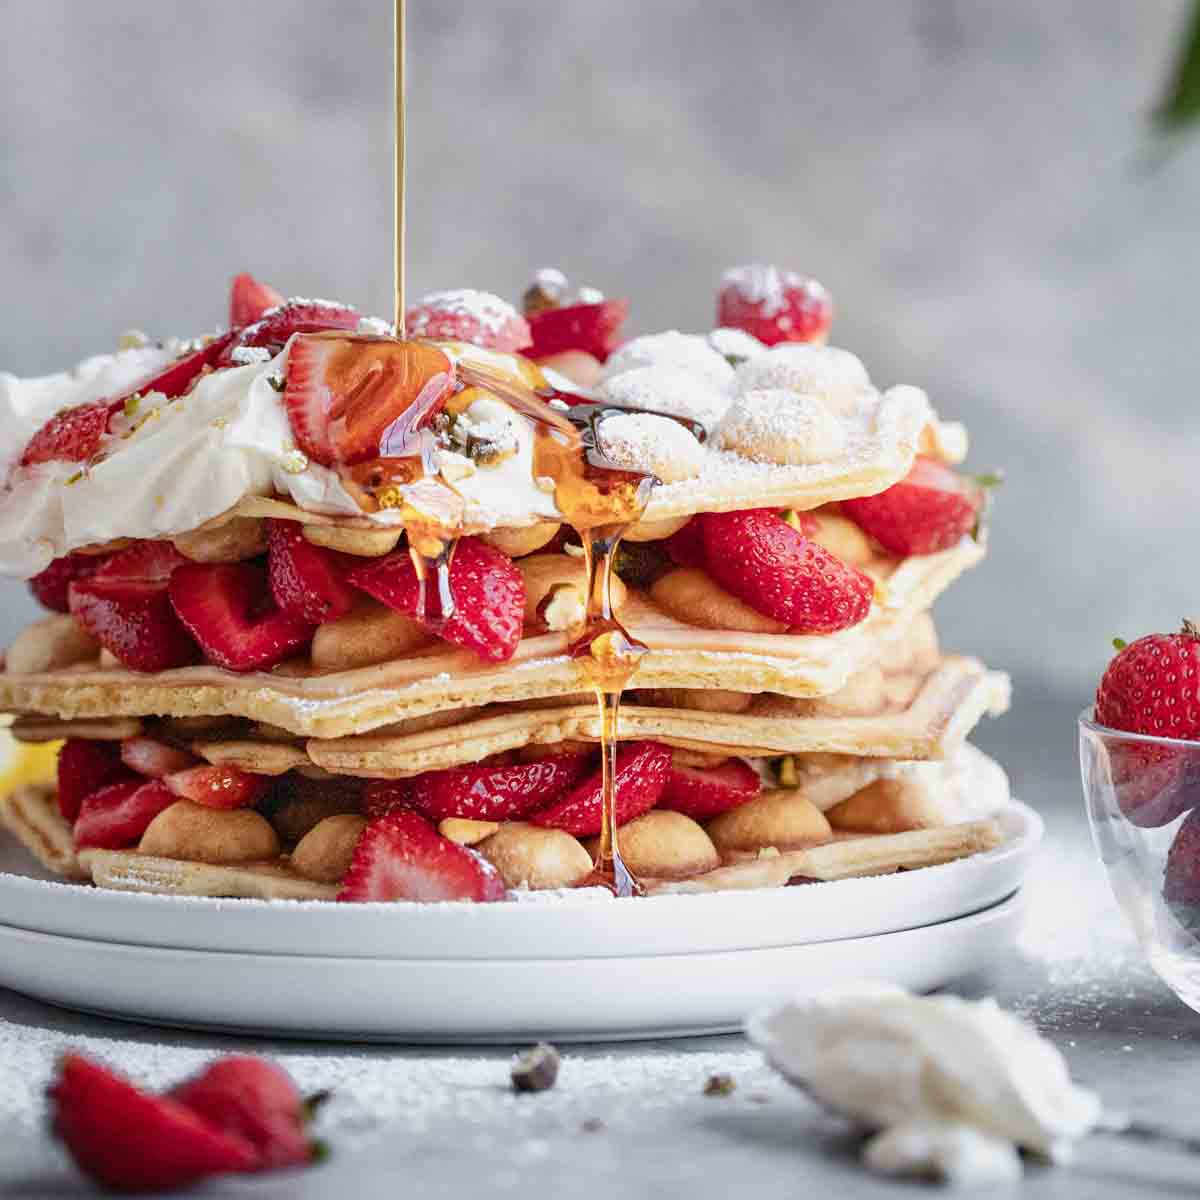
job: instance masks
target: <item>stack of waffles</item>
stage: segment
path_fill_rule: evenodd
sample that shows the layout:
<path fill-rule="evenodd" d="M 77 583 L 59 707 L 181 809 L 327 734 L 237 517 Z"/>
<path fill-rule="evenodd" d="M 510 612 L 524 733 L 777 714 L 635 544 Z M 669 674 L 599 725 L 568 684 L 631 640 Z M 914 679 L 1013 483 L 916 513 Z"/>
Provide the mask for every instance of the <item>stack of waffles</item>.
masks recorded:
<path fill-rule="evenodd" d="M 771 268 L 741 268 L 724 279 L 716 331 L 620 338 L 626 306 L 542 271 L 520 310 L 485 292 L 438 292 L 408 313 L 406 341 L 342 304 L 283 298 L 246 275 L 235 281 L 227 331 L 186 345 L 130 336 L 119 350 L 47 379 L 0 378 L 5 488 L 0 500 L 0 568 L 25 577 L 48 612 L 7 648 L 0 697 L 18 743 L 59 749 L 52 770 L 25 772 L 0 800 L 2 822 L 46 867 L 66 878 L 109 888 L 206 896 L 340 900 L 496 900 L 520 891 L 574 888 L 591 882 L 602 822 L 601 718 L 589 656 L 579 653 L 600 518 L 580 525 L 578 495 L 638 497 L 611 559 L 610 624 L 643 650 L 620 698 L 613 796 L 620 858 L 648 892 L 773 886 L 918 869 L 996 847 L 1009 788 L 1002 770 L 966 742 L 977 721 L 1008 706 L 1007 677 L 940 646 L 929 609 L 956 577 L 983 558 L 981 486 L 955 469 L 967 451 L 963 427 L 941 421 L 917 387 L 875 388 L 859 358 L 824 344 L 831 306 L 818 284 Z"/>

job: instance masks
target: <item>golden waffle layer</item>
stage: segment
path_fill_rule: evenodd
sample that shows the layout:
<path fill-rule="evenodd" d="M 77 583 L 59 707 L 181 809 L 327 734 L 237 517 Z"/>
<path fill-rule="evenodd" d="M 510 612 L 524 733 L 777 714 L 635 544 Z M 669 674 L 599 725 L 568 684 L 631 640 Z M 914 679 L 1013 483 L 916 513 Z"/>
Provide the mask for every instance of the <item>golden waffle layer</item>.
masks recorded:
<path fill-rule="evenodd" d="M 26 714 L 43 714 L 67 719 L 151 716 L 237 716 L 266 722 L 302 736 L 328 738 L 363 733 L 401 719 L 484 704 L 570 695 L 588 689 L 585 664 L 570 657 L 565 632 L 524 636 L 512 661 L 490 666 L 471 653 L 439 644 L 398 661 L 352 670 L 317 674 L 304 664 L 289 664 L 270 674 L 237 675 L 207 665 L 144 675 L 87 661 L 45 670 L 0 674 L 0 709 Z M 886 579 L 886 602 L 857 627 L 829 636 L 746 633 L 696 628 L 669 616 L 632 591 L 621 615 L 629 630 L 649 647 L 632 684 L 639 688 L 714 688 L 805 697 L 837 692 L 855 672 L 881 656 L 962 572 L 983 558 L 983 547 L 967 539 L 948 552 L 903 560 Z M 72 634 L 59 618 L 50 618 L 41 628 Z"/>

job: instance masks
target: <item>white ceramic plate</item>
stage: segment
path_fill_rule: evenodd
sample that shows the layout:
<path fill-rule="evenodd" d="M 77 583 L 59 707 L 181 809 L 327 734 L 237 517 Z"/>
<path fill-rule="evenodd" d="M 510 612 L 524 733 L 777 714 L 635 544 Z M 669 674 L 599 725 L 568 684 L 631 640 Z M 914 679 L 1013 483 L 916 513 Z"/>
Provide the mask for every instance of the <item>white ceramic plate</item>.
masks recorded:
<path fill-rule="evenodd" d="M 55 1004 L 123 1018 L 173 1025 L 324 1039 L 412 1042 L 524 1042 L 541 1038 L 570 1041 L 679 1036 L 737 1029 L 749 1012 L 808 990 L 855 981 L 888 981 L 924 992 L 991 962 L 1016 932 L 1024 909 L 1020 892 L 982 911 L 937 924 L 875 936 L 718 953 L 576 958 L 364 958 L 206 952 L 131 945 L 39 933 L 0 924 L 0 984 Z"/>
<path fill-rule="evenodd" d="M 869 937 L 946 921 L 993 906 L 1019 888 L 1045 828 L 1035 811 L 1015 802 L 1000 815 L 1007 841 L 995 850 L 954 863 L 889 876 L 762 890 L 616 901 L 600 890 L 529 898 L 513 903 L 479 905 L 458 903 L 337 905 L 328 903 L 187 898 L 113 891 L 45 880 L 19 847 L 0 848 L 0 921 L 9 927 L 94 942 L 223 953 L 358 959 L 455 961 L 625 959 L 659 955 L 705 955 L 787 948 L 840 939 Z"/>

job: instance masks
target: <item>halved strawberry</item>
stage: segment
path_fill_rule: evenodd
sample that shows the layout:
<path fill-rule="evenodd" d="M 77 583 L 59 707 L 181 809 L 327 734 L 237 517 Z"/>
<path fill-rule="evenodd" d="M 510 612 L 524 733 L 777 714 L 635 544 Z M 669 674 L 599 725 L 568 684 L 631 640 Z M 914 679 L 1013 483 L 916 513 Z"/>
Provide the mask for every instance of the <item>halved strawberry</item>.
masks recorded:
<path fill-rule="evenodd" d="M 659 743 L 642 741 L 622 745 L 618 751 L 615 783 L 617 823 L 622 826 L 653 808 L 662 794 L 671 768 L 671 752 Z M 597 771 L 556 804 L 530 818 L 534 824 L 562 829 L 578 838 L 600 834 L 602 822 L 602 780 L 601 771 Z"/>
<path fill-rule="evenodd" d="M 519 820 L 544 808 L 562 796 L 583 777 L 590 756 L 583 752 L 516 764 L 461 767 L 429 772 L 407 780 L 371 780 L 366 789 L 366 803 L 370 812 L 385 811 L 390 807 L 410 807 L 436 823 L 450 817 L 491 821 Z"/>
<path fill-rule="evenodd" d="M 44 607 L 50 610 L 65 613 L 69 611 L 68 588 L 73 579 L 87 578 L 104 564 L 106 556 L 72 553 L 57 558 L 46 568 L 28 581 L 29 588 L 37 601 Z"/>
<path fill-rule="evenodd" d="M 189 752 L 147 736 L 135 736 L 123 740 L 119 745 L 119 757 L 127 768 L 145 777 L 159 778 L 194 765 L 197 760 Z"/>
<path fill-rule="evenodd" d="M 84 798 L 74 825 L 74 843 L 77 849 L 94 848 L 117 850 L 136 845 L 154 818 L 177 801 L 178 797 L 168 789 L 162 781 L 135 777 L 103 788 Z"/>
<path fill-rule="evenodd" d="M 304 647 L 312 638 L 313 626 L 273 607 L 265 569 L 251 563 L 189 563 L 175 570 L 169 587 L 170 602 L 183 625 L 199 643 L 210 662 L 230 670 L 242 672 L 272 668 Z"/>
<path fill-rule="evenodd" d="M 226 765 L 198 765 L 174 772 L 166 776 L 163 781 L 175 796 L 211 808 L 230 810 L 254 805 L 266 794 L 272 782 L 272 777 L 248 772 Z"/>
<path fill-rule="evenodd" d="M 529 323 L 510 303 L 493 294 L 472 289 L 455 289 L 428 294 L 407 311 L 405 324 L 408 337 L 466 341 L 479 346 L 504 352 L 519 352 L 532 344 Z"/>
<path fill-rule="evenodd" d="M 421 606 L 422 590 L 408 551 L 398 551 L 380 559 L 370 560 L 350 572 L 349 582 L 384 604 L 422 623 L 443 640 L 468 648 L 487 661 L 502 662 L 512 658 L 520 641 L 524 621 L 525 587 L 521 573 L 505 554 L 474 537 L 460 539 L 449 568 L 450 589 L 455 609 L 449 618 L 442 617 L 436 581 L 430 578 L 424 592 L 425 607 Z"/>
<path fill-rule="evenodd" d="M 355 330 L 360 322 L 360 314 L 352 307 L 333 302 L 293 298 L 265 311 L 255 323 L 248 326 L 237 335 L 235 345 L 251 347 L 281 348 L 293 335 L 336 330 Z"/>
<path fill-rule="evenodd" d="M 976 527 L 983 505 L 984 491 L 976 482 L 958 474 L 949 466 L 934 458 L 919 455 L 906 478 L 877 495 L 842 501 L 841 508 L 844 514 L 889 552 L 903 556 L 932 554 L 955 545 Z"/>
<path fill-rule="evenodd" d="M 21 457 L 21 464 L 27 466 L 51 461 L 82 462 L 91 458 L 97 453 L 108 426 L 109 408 L 107 404 L 94 402 L 71 407 L 52 416 L 31 438 Z"/>
<path fill-rule="evenodd" d="M 833 309 L 829 292 L 816 280 L 772 266 L 754 265 L 733 268 L 725 273 L 718 297 L 717 326 L 742 329 L 770 347 L 783 342 L 806 342 L 825 339 L 832 321 Z"/>
<path fill-rule="evenodd" d="M 309 1118 L 308 1107 L 288 1074 L 275 1064 L 259 1057 L 232 1055 L 213 1062 L 199 1074 L 171 1089 L 168 1097 L 210 1122 L 212 1126 L 249 1143 L 257 1154 L 256 1170 L 280 1169 L 313 1162 L 316 1146 L 304 1130 Z"/>
<path fill-rule="evenodd" d="M 704 536 L 706 570 L 718 584 L 760 612 L 791 627 L 792 632 L 827 634 L 856 625 L 868 616 L 875 588 L 871 578 L 845 563 L 815 542 L 808 540 L 773 511 L 760 509 L 718 514 L 706 513 L 698 517 Z"/>
<path fill-rule="evenodd" d="M 277 307 L 283 303 L 285 298 L 278 291 L 247 273 L 240 273 L 232 279 L 229 308 L 229 324 L 232 329 L 237 329 L 257 322 L 267 310 Z"/>
<path fill-rule="evenodd" d="M 268 579 L 275 602 L 283 612 L 314 625 L 346 615 L 354 605 L 356 592 L 345 579 L 349 569 L 358 560 L 312 544 L 306 539 L 298 522 L 285 520 L 270 520 L 268 524 L 269 552 Z"/>
<path fill-rule="evenodd" d="M 112 742 L 72 739 L 68 739 L 60 749 L 57 762 L 57 796 L 59 809 L 64 819 L 71 824 L 77 817 L 83 800 L 90 794 L 121 780 L 134 781 L 123 763 L 118 745 Z"/>
<path fill-rule="evenodd" d="M 189 562 L 169 541 L 141 540 L 104 559 L 95 574 L 102 579 L 149 583 L 165 585 L 176 568 Z"/>
<path fill-rule="evenodd" d="M 533 344 L 528 353 L 531 358 L 540 358 L 570 350 L 582 350 L 604 362 L 620 341 L 620 330 L 629 312 L 630 302 L 625 299 L 606 299 L 600 302 L 544 309 L 529 315 L 528 320 Z"/>
<path fill-rule="evenodd" d="M 506 889 L 496 870 L 482 856 L 439 835 L 426 819 L 411 811 L 397 811 L 372 819 L 360 836 L 338 900 L 355 902 L 411 900 L 420 901 L 465 900 L 484 902 L 502 900 Z"/>
<path fill-rule="evenodd" d="M 743 760 L 734 758 L 719 766 L 704 769 L 672 764 L 657 807 L 679 812 L 701 822 L 722 812 L 739 806 L 754 798 L 762 789 L 759 774 Z"/>
<path fill-rule="evenodd" d="M 328 467 L 336 462 L 350 465 L 378 458 L 411 457 L 421 452 L 418 434 L 442 408 L 454 378 L 454 367 L 443 352 L 429 343 L 330 337 L 301 336 L 289 348 L 284 400 L 296 444 L 311 458 Z"/>
<path fill-rule="evenodd" d="M 89 578 L 73 581 L 69 589 L 70 610 L 79 624 L 130 669 L 141 672 L 157 672 L 194 663 L 199 656 L 197 646 L 178 619 L 171 605 L 166 584 L 104 577 L 98 572 Z"/>
<path fill-rule="evenodd" d="M 77 1053 L 67 1053 L 60 1062 L 57 1079 L 48 1090 L 53 1133 L 63 1141 L 79 1169 L 105 1187 L 117 1191 L 171 1191 L 188 1186 L 212 1175 L 253 1170 L 260 1159 L 253 1146 L 238 1134 L 218 1128 L 199 1113 L 171 1099 L 150 1095 L 115 1073 Z"/>

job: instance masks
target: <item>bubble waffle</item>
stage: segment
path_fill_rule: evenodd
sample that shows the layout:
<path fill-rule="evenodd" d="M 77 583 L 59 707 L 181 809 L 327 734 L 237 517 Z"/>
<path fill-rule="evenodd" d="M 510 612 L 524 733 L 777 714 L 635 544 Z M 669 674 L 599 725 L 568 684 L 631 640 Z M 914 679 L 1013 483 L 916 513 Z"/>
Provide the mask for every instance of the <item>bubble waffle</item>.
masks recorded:
<path fill-rule="evenodd" d="M 17 713 L 53 715 L 67 720 L 155 715 L 181 717 L 231 715 L 265 721 L 304 736 L 327 738 L 368 731 L 398 719 L 480 704 L 574 694 L 588 687 L 584 663 L 568 656 L 565 632 L 525 636 L 511 661 L 497 665 L 484 664 L 474 654 L 441 644 L 413 653 L 404 660 L 348 671 L 314 674 L 302 663 L 291 663 L 271 674 L 235 675 L 211 666 L 181 668 L 148 675 L 88 662 L 32 675 L 0 674 L 0 707 Z M 797 697 L 831 693 L 904 631 L 961 572 L 983 558 L 983 547 L 966 539 L 948 552 L 903 560 L 886 576 L 886 602 L 859 625 L 829 637 L 735 633 L 695 628 L 664 614 L 632 589 L 621 617 L 628 629 L 650 647 L 635 677 L 637 687 L 723 688 L 749 692 L 769 691 Z"/>
<path fill-rule="evenodd" d="M 821 880 L 914 869 L 991 849 L 1001 840 L 998 828 L 987 816 L 1008 801 L 1007 781 L 998 766 L 968 745 L 940 772 L 919 765 L 884 761 L 873 765 L 874 778 L 919 779 L 926 803 L 918 818 L 872 784 L 859 787 L 850 798 L 882 833 L 839 827 L 837 807 L 822 812 L 817 802 L 826 772 L 845 784 L 848 777 L 837 760 L 812 759 L 796 785 L 768 788 L 752 801 L 701 824 L 679 813 L 657 808 L 624 826 L 636 868 L 656 890 L 710 890 L 781 885 L 796 877 Z M 63 876 L 117 889 L 185 895 L 277 899 L 334 899 L 339 888 L 328 867 L 344 871 L 348 848 L 364 824 L 355 814 L 313 814 L 309 828 L 292 830 L 290 855 L 246 861 L 245 849 L 222 841 L 221 830 L 254 815 L 245 811 L 208 810 L 182 800 L 155 819 L 139 846 L 126 850 L 73 850 L 71 829 L 60 815 L 52 788 L 24 785 L 0 802 L 0 819 L 47 868 Z M 490 823 L 447 819 L 439 827 L 444 837 L 470 845 L 497 867 L 510 889 L 575 887 L 587 876 L 590 846 L 561 831 L 515 822 Z M 193 829 L 175 846 L 166 834 L 187 824 L 208 826 L 211 836 L 197 840 Z M 184 851 L 204 843 L 206 861 Z M 170 820 L 181 809 L 189 821 Z"/>

